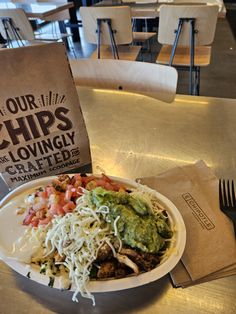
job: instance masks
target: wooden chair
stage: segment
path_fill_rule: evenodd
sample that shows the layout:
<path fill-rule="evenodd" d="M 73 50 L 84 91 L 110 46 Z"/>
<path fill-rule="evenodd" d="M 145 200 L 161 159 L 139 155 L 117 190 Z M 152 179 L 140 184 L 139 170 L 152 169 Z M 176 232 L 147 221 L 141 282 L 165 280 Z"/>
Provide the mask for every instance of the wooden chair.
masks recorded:
<path fill-rule="evenodd" d="M 177 71 L 172 67 L 150 63 L 140 62 L 136 61 L 120 60 L 88 59 L 73 60 L 70 60 L 70 62 L 72 73 L 76 85 L 102 89 L 122 90 L 132 92 L 136 92 L 145 95 L 167 102 L 172 102 L 175 97 L 177 82 Z"/>
<path fill-rule="evenodd" d="M 199 95 L 200 85 L 200 67 L 208 66 L 210 64 L 211 52 L 211 46 L 209 46 L 213 41 L 214 37 L 219 7 L 215 5 L 163 5 L 160 9 L 158 40 L 163 45 L 157 58 L 156 62 L 158 63 L 176 66 L 180 69 L 189 70 L 189 93 Z"/>
<path fill-rule="evenodd" d="M 141 43 L 143 46 L 147 41 L 147 46 L 149 51 L 151 46 L 151 41 L 152 39 L 157 37 L 157 32 L 152 32 L 148 31 L 148 20 L 153 20 L 153 17 L 151 16 L 152 15 L 143 17 L 142 15 L 136 15 L 133 18 L 134 23 L 133 24 L 135 29 L 136 24 L 137 24 L 136 20 L 144 21 L 145 27 L 145 31 L 133 31 L 133 42 L 136 43 Z"/>
<path fill-rule="evenodd" d="M 141 32 L 134 31 L 133 34 L 133 43 L 140 43 L 144 44 L 146 41 L 148 44 L 148 50 L 149 48 L 151 39 L 152 39 L 157 36 L 157 33 L 155 32 L 148 32 L 147 27 L 148 29 L 147 24 L 148 22 L 146 21 L 150 18 L 146 18 L 144 19 L 145 23 L 145 31 L 139 31 Z M 141 17 L 136 17 L 134 20 L 134 25 L 136 22 L 136 20 L 143 20 L 143 18 Z"/>
<path fill-rule="evenodd" d="M 152 18 L 154 17 L 145 15 L 146 16 L 139 15 L 141 16 L 135 15 L 136 16 L 132 16 L 134 23 L 134 27 L 136 24 L 136 20 L 144 20 L 145 24 L 145 29 L 144 33 L 143 31 L 136 32 L 135 30 L 133 33 L 133 41 L 134 43 L 139 42 L 143 43 L 147 42 L 149 47 L 149 42 L 153 37 L 157 35 L 157 33 L 155 32 L 148 32 L 148 29 L 147 24 L 149 19 L 154 19 Z M 128 4 L 132 3 L 139 4 L 153 4 L 158 2 L 158 0 L 122 0 L 122 3 L 126 3 Z"/>
<path fill-rule="evenodd" d="M 70 36 L 69 34 L 63 35 L 65 34 L 40 34 L 36 36 L 24 10 L 22 9 L 0 9 L 0 31 L 3 36 L 7 40 L 9 48 L 11 47 L 12 41 L 16 42 L 18 46 L 24 46 L 24 41 L 33 41 L 37 40 L 48 41 L 57 41 L 62 40 L 68 36 Z"/>
<path fill-rule="evenodd" d="M 80 7 L 80 14 L 86 40 L 90 43 L 97 45 L 97 50 L 92 54 L 92 58 L 114 59 L 131 60 L 136 60 L 140 51 L 141 47 L 130 45 L 133 43 L 133 39 L 130 7 L 126 6 L 118 7 Z"/>

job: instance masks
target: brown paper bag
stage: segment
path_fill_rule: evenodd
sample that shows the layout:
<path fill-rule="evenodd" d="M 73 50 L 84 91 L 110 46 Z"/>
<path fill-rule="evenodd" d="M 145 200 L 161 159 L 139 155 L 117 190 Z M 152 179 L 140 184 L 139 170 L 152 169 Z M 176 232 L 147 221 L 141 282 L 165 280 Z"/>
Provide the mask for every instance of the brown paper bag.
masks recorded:
<path fill-rule="evenodd" d="M 186 287 L 206 282 L 224 277 L 230 276 L 236 274 L 236 266 L 235 264 L 224 269 L 213 273 L 194 281 L 191 278 L 182 262 L 180 261 L 175 268 L 171 271 L 170 275 L 174 286 L 177 287 Z"/>
<path fill-rule="evenodd" d="M 200 161 L 193 165 L 189 165 L 172 169 L 157 176 L 140 179 L 141 183 L 155 189 L 166 196 L 174 203 L 181 213 L 186 224 L 187 236 L 186 247 L 183 256 L 181 260 L 188 273 L 184 276 L 187 281 L 192 280 L 196 280 L 235 264 L 236 262 L 236 245 L 232 223 L 219 209 L 218 200 L 218 180 L 204 162 Z"/>
<path fill-rule="evenodd" d="M 91 164 L 91 160 L 88 136 L 82 114 L 78 97 L 71 73 L 64 45 L 59 43 L 53 43 L 13 49 L 0 50 L 0 63 L 1 73 L 0 88 L 1 92 L 0 101 L 0 171 L 9 188 L 13 188 L 25 182 L 44 176 L 56 174 Z"/>

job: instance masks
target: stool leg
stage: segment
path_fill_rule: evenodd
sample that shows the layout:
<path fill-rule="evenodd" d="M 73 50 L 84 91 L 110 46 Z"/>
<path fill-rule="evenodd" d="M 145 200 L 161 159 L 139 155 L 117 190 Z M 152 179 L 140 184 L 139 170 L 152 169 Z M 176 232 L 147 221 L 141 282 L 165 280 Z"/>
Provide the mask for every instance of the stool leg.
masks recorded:
<path fill-rule="evenodd" d="M 61 34 L 66 34 L 67 32 L 66 28 L 65 23 L 64 21 L 58 21 L 59 29 Z M 69 49 L 69 41 L 67 37 L 65 37 L 64 39 L 63 37 L 63 41 L 64 43 L 66 48 Z"/>
<path fill-rule="evenodd" d="M 200 67 L 197 67 L 197 82 L 196 89 L 196 93 L 199 97 L 200 91 Z"/>
<path fill-rule="evenodd" d="M 111 19 L 107 20 L 107 22 L 110 38 L 111 42 L 111 46 L 114 60 L 115 59 L 119 59 L 118 49 L 116 43 L 114 35 L 111 24 L 111 20 L 109 20 Z"/>
<path fill-rule="evenodd" d="M 194 94 L 194 90 L 193 79 L 192 67 L 190 64 L 189 75 L 189 94 L 192 95 Z"/>
<path fill-rule="evenodd" d="M 198 66 L 196 67 L 194 67 L 194 74 L 193 89 L 193 95 L 195 95 L 199 96 L 200 88 L 200 67 Z"/>
<path fill-rule="evenodd" d="M 169 64 L 169 66 L 172 66 L 173 61 L 175 53 L 178 43 L 179 38 L 182 28 L 184 20 L 183 19 L 179 19 L 178 26 L 177 31 L 176 29 L 176 34 L 174 42 L 172 48 Z"/>
<path fill-rule="evenodd" d="M 194 76 L 193 77 L 193 95 L 197 95 L 197 91 L 198 79 L 198 72 L 197 67 L 194 67 L 193 72 Z"/>
<path fill-rule="evenodd" d="M 194 19 L 190 19 L 190 53 L 190 62 L 189 85 L 190 83 L 189 90 L 190 94 L 193 95 L 195 87 L 194 89 L 194 86 L 193 78 L 194 62 L 195 43 L 194 39 L 195 29 L 194 30 L 195 25 L 195 21 Z"/>
<path fill-rule="evenodd" d="M 97 58 L 100 59 L 100 55 L 101 41 L 101 20 L 97 19 L 97 37 L 98 35 L 97 40 Z"/>

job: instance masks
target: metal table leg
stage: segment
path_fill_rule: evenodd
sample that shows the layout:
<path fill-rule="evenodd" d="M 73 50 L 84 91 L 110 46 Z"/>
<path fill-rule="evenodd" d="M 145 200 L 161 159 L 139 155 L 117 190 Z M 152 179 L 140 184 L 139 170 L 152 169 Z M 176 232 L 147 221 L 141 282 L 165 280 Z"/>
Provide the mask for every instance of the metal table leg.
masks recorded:
<path fill-rule="evenodd" d="M 66 27 L 64 21 L 58 21 L 60 32 L 62 34 L 66 34 L 67 32 Z M 63 42 L 64 42 L 67 49 L 69 49 L 69 46 L 68 39 L 66 36 L 64 39 L 63 37 Z"/>
<path fill-rule="evenodd" d="M 73 2 L 75 6 L 69 9 L 70 19 L 70 24 L 73 25 L 78 25 L 78 27 L 71 27 L 71 32 L 73 36 L 72 37 L 73 41 L 76 42 L 80 41 L 79 28 L 77 16 L 76 12 L 78 7 L 82 5 L 81 0 L 68 0 L 68 2 Z"/>

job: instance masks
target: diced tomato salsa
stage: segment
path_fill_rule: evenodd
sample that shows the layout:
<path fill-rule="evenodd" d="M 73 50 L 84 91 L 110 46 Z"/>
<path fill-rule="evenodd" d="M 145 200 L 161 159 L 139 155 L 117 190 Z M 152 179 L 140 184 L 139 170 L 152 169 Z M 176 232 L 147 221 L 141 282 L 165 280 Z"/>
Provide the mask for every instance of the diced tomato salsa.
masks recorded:
<path fill-rule="evenodd" d="M 125 191 L 125 187 L 113 181 L 104 174 L 99 178 L 92 175 L 88 176 L 83 176 L 79 174 L 76 174 L 70 178 L 68 175 L 61 175 L 52 181 L 52 183 L 35 191 L 34 194 L 29 195 L 27 199 L 28 212 L 23 222 L 23 225 L 30 225 L 33 227 L 37 227 L 40 225 L 46 225 L 57 215 L 64 215 L 74 210 L 76 206 L 76 200 L 83 195 L 84 189 L 88 190 L 92 190 L 97 187 L 102 187 L 107 190 L 116 191 Z"/>

